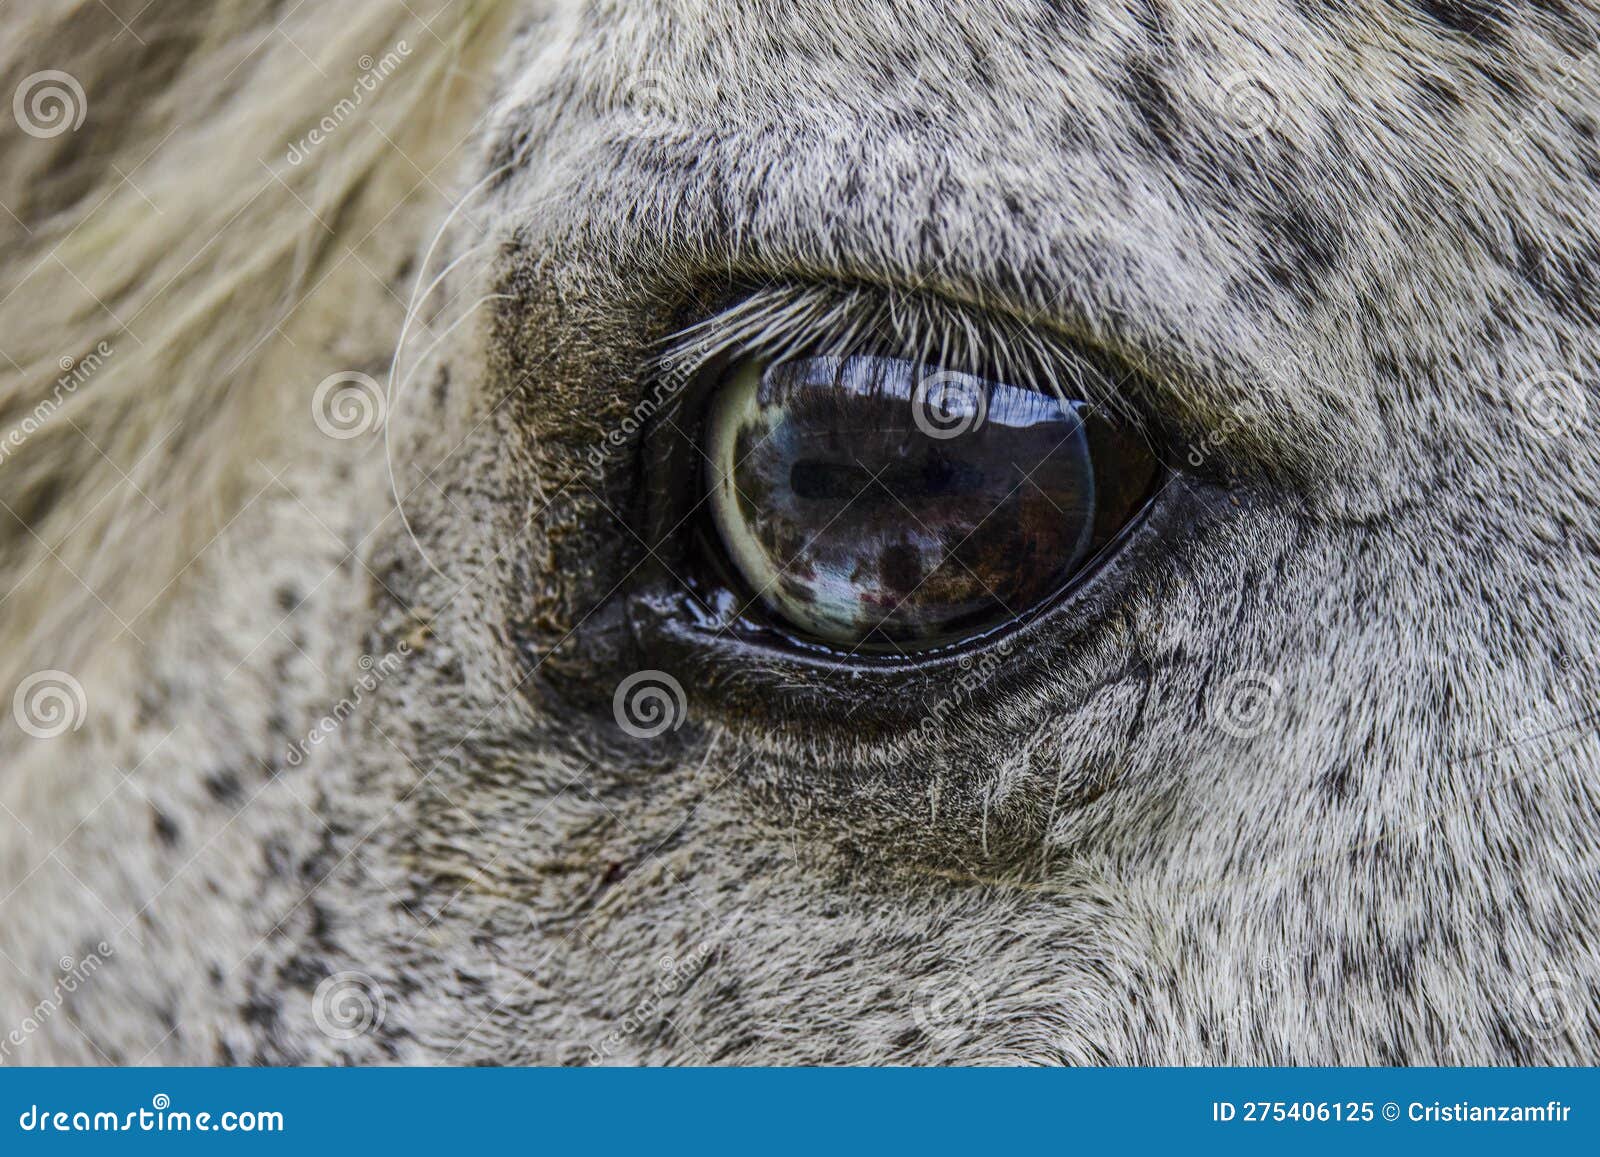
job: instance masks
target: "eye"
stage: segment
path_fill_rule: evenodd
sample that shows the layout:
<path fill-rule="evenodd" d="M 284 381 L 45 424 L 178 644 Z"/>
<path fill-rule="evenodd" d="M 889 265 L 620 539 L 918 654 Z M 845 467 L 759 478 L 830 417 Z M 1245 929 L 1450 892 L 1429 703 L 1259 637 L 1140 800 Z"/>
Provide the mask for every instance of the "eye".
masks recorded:
<path fill-rule="evenodd" d="M 709 399 L 704 428 L 705 486 L 715 551 L 747 606 L 756 606 L 799 639 L 854 651 L 924 651 L 984 633 L 1051 601 L 1101 552 L 1150 495 L 1158 463 L 1139 438 L 1101 417 L 1090 403 L 903 359 L 857 356 L 736 362 Z"/>

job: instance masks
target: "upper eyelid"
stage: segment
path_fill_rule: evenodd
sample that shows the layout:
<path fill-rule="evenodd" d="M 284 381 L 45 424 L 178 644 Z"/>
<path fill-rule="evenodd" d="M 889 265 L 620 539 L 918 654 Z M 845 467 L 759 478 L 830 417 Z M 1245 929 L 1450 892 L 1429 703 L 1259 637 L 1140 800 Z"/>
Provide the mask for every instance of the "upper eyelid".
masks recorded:
<path fill-rule="evenodd" d="M 687 381 L 713 360 L 737 356 L 779 360 L 800 355 L 874 353 L 917 360 L 931 368 L 956 369 L 1075 400 L 1086 400 L 1121 410 L 1127 401 L 1107 391 L 1120 377 L 1048 331 L 1002 316 L 984 314 L 931 296 L 871 286 L 843 286 L 820 283 L 768 286 L 749 293 L 731 305 L 667 337 L 650 370 L 656 380 Z"/>
<path fill-rule="evenodd" d="M 1327 481 L 1330 452 L 1339 446 L 1340 416 L 1317 404 L 1316 393 L 1237 350 L 1202 358 L 1171 342 L 1150 350 L 1113 340 L 1110 346 L 1061 332 L 1052 318 L 1022 319 L 1007 309 L 988 310 L 938 295 L 870 282 L 817 282 L 783 281 L 750 291 L 662 339 L 644 377 L 677 401 L 681 390 L 713 363 L 751 355 L 771 359 L 822 353 L 872 353 L 920 359 L 931 368 L 953 369 L 1090 403 L 1110 419 L 1140 432 L 1159 458 L 1175 469 L 1200 447 L 1206 470 L 1220 476 L 1270 476 L 1309 495 Z M 865 337 L 878 343 L 875 349 L 858 348 Z"/>

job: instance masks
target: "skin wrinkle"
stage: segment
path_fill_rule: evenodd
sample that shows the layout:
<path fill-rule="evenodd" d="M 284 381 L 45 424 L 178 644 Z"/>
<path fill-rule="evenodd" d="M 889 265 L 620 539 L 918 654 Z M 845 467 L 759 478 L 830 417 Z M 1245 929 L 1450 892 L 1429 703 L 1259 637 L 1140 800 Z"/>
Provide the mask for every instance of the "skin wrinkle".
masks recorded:
<path fill-rule="evenodd" d="M 227 526 L 127 637 L 51 559 L 4 606 L 9 665 L 71 668 L 90 693 L 84 729 L 50 742 L 0 733 L 0 801 L 28 825 L 0 839 L 0 911 L 19 970 L 0 968 L 0 1025 L 32 1008 L 63 951 L 111 935 L 117 951 L 69 1010 L 32 1036 L 18 1060 L 291 1063 L 1593 1063 L 1600 1027 L 1595 691 L 1597 461 L 1593 279 L 1600 164 L 1583 120 L 1599 101 L 1595 6 L 1500 5 L 1480 29 L 1463 6 L 1402 2 L 1101 5 L 745 0 L 480 5 L 476 31 L 447 16 L 371 105 L 417 160 L 448 157 L 463 190 L 504 167 L 439 237 L 444 202 L 402 201 L 425 167 L 389 151 L 372 126 L 347 124 L 286 180 L 332 234 L 260 169 L 326 109 L 287 43 L 223 74 L 279 17 L 222 0 L 158 76 L 113 60 L 60 59 L 87 80 L 95 133 L 124 133 L 129 170 L 165 210 L 153 225 L 121 187 L 60 256 L 137 333 L 73 400 L 72 418 L 124 468 L 181 421 L 137 478 L 171 518 L 112 501 L 62 542 L 63 558 L 126 616 Z M 765 347 L 819 330 L 1034 362 L 1073 342 L 1138 371 L 1125 398 L 1181 470 L 1159 541 L 1121 553 L 1126 569 L 1037 628 L 970 693 L 940 674 L 896 686 L 849 668 L 757 662 L 725 640 L 672 651 L 634 609 L 651 560 L 636 533 L 654 433 L 607 439 L 672 368 L 673 338 Z M 385 419 L 410 540 L 371 442 L 330 440 L 308 418 L 311 387 L 352 366 L 384 377 L 409 294 L 461 258 L 420 310 L 402 373 L 476 300 L 505 293 L 443 340 Z M 0 495 L 53 543 L 105 494 L 110 468 L 59 424 L 3 464 Z M 2 260 L 29 299 L 78 301 L 68 274 L 40 261 L 116 179 L 71 150 L 24 140 L 14 179 L 87 194 Z M 27 372 L 0 385 L 6 415 L 31 411 L 62 352 L 91 348 L 108 321 L 90 306 L 0 314 L 0 346 Z M 655 667 L 681 679 L 688 717 L 648 741 L 618 727 L 611 699 L 623 677 Z M 375 4 L 354 30 L 310 5 L 282 17 L 294 42 L 356 56 L 415 29 Z M 386 996 L 379 1024 L 348 1037 L 318 1026 L 318 985 L 355 970 Z M 399 640 L 411 654 L 302 764 L 284 755 Z M 194 253 L 173 222 L 223 223 L 265 187 L 166 299 L 148 299 Z M 238 143 L 199 204 L 191 177 L 207 124 Z M 6 589 L 45 552 L 7 521 Z M 294 340 L 227 374 L 275 323 Z M 280 323 L 283 286 L 327 284 Z M 1557 1018 L 1538 1013 L 1540 977 L 1557 977 Z M 953 704 L 927 736 L 914 721 L 945 697 Z M 15 41 L 53 61 L 49 30 Z M 1265 686 L 1258 730 L 1243 693 Z M 443 87 L 459 71 L 493 89 Z"/>

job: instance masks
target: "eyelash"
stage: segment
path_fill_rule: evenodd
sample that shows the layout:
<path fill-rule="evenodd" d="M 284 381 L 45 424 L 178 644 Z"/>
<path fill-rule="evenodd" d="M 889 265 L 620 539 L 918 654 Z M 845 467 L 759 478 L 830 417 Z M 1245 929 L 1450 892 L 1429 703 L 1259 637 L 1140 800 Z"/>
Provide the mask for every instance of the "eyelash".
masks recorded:
<path fill-rule="evenodd" d="M 864 285 L 818 283 L 769 285 L 722 297 L 724 302 L 666 338 L 659 353 L 644 370 L 648 381 L 666 384 L 674 399 L 714 361 L 753 356 L 776 362 L 798 356 L 894 356 L 1036 390 L 1067 400 L 1082 400 L 1105 410 L 1129 428 L 1147 435 L 1153 424 L 1124 395 L 1107 394 L 1100 383 L 1120 384 L 1129 377 L 1128 371 L 1039 327 L 1005 315 L 982 313 L 932 295 Z"/>

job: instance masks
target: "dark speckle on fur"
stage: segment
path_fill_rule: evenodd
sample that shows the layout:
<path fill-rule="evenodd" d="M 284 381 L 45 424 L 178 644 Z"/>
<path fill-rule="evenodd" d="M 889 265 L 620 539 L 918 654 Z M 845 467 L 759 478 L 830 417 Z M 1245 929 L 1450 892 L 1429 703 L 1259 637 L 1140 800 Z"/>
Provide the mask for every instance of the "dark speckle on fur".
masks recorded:
<path fill-rule="evenodd" d="M 1502 19 L 1505 6 L 1490 0 L 1414 0 L 1417 7 L 1425 16 L 1464 38 L 1488 45 L 1497 44 L 1503 37 Z"/>
<path fill-rule="evenodd" d="M 151 808 L 151 814 L 153 829 L 157 837 L 163 845 L 169 848 L 177 847 L 181 838 L 181 832 L 175 821 L 164 811 L 152 803 Z"/>
<path fill-rule="evenodd" d="M 1143 124 L 1146 138 L 1170 158 L 1179 154 L 1179 140 L 1183 129 L 1181 117 L 1164 82 L 1150 59 L 1140 59 L 1129 63 L 1127 70 L 1127 87 L 1128 95 Z"/>
<path fill-rule="evenodd" d="M 1600 316 L 1600 296 L 1596 289 L 1596 278 L 1600 276 L 1600 244 L 1591 243 L 1572 253 L 1560 253 L 1547 248 L 1524 231 L 1513 230 L 1513 265 L 1518 275 L 1544 299 L 1564 315 L 1578 322 L 1592 321 Z"/>
<path fill-rule="evenodd" d="M 1043 0 L 1042 6 L 1047 18 L 1058 26 L 1058 31 L 1075 36 L 1081 36 L 1089 31 L 1091 24 L 1091 14 L 1086 0 Z"/>
<path fill-rule="evenodd" d="M 231 805 L 235 805 L 241 801 L 243 794 L 242 786 L 238 774 L 230 769 L 222 769 L 205 777 L 204 784 L 207 791 L 218 802 Z"/>
<path fill-rule="evenodd" d="M 1464 102 L 1460 91 L 1449 77 L 1423 69 L 1416 74 L 1414 81 L 1423 102 L 1432 114 L 1442 119 L 1452 117 L 1462 109 Z"/>
<path fill-rule="evenodd" d="M 1289 203 L 1262 216 L 1261 260 L 1264 269 L 1279 285 L 1305 301 L 1318 295 L 1326 278 L 1337 266 L 1343 250 L 1342 238 L 1333 223 L 1308 206 Z"/>

